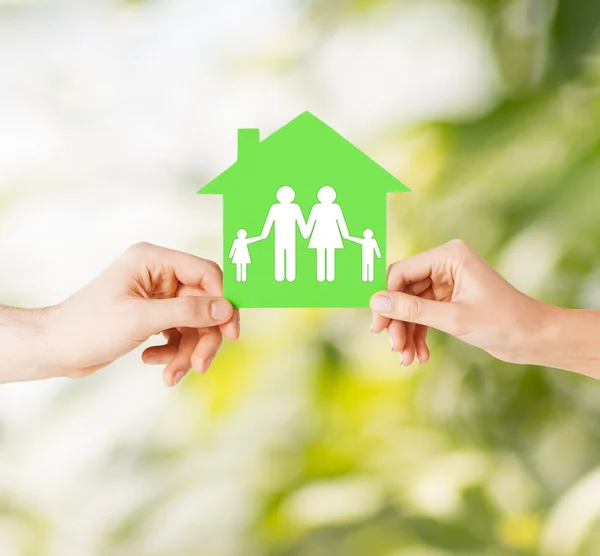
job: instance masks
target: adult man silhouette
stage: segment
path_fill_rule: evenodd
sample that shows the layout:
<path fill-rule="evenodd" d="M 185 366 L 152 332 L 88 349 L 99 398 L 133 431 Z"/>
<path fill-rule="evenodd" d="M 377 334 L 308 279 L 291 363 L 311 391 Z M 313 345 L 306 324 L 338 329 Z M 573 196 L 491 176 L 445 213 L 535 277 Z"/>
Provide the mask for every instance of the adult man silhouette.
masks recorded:
<path fill-rule="evenodd" d="M 279 282 L 285 281 L 292 282 L 296 279 L 296 227 L 298 227 L 302 235 L 306 239 L 308 232 L 302 211 L 299 205 L 294 203 L 295 192 L 290 186 L 283 186 L 278 190 L 276 195 L 278 203 L 271 206 L 260 239 L 266 239 L 274 226 L 275 252 L 274 256 L 275 280 Z"/>

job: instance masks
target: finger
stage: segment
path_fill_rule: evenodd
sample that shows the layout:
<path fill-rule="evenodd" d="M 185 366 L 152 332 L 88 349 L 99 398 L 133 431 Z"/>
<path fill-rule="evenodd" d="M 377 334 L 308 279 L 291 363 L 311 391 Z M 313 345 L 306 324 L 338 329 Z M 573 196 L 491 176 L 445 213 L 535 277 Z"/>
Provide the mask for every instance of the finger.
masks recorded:
<path fill-rule="evenodd" d="M 374 311 L 373 310 L 372 315 L 371 332 L 375 334 L 379 334 L 389 326 L 391 319 L 388 318 Z M 388 266 L 386 273 L 386 283 L 387 283 L 392 266 Z"/>
<path fill-rule="evenodd" d="M 183 284 L 179 284 L 177 288 L 176 297 L 195 296 L 202 296 L 208 294 L 205 290 L 199 286 L 191 286 Z"/>
<path fill-rule="evenodd" d="M 373 312 L 372 319 L 371 331 L 376 334 L 378 334 L 389 327 L 390 319 L 385 317 L 380 314 Z M 405 287 L 402 285 L 403 290 L 413 295 L 419 295 L 431 285 L 431 279 L 428 277 L 413 284 L 410 284 Z M 388 268 L 388 278 L 392 269 L 393 269 L 394 264 Z"/>
<path fill-rule="evenodd" d="M 135 323 L 137 335 L 146 338 L 161 330 L 172 328 L 205 328 L 227 323 L 233 317 L 233 308 L 228 301 L 220 298 L 187 296 L 167 299 L 149 299 L 135 300 L 136 304 L 132 310 L 139 310 Z"/>
<path fill-rule="evenodd" d="M 404 349 L 406 342 L 407 337 L 406 328 L 406 324 L 401 321 L 392 320 L 387 328 L 391 347 L 392 351 L 400 353 Z"/>
<path fill-rule="evenodd" d="M 420 364 L 424 364 L 428 362 L 430 357 L 430 351 L 427 344 L 427 337 L 429 328 L 425 326 L 421 325 L 416 325 L 413 337 L 414 346 L 415 348 L 416 356 Z"/>
<path fill-rule="evenodd" d="M 177 329 L 173 328 L 174 329 L 169 329 L 162 331 L 162 335 L 168 340 L 166 341 L 170 341 L 174 334 L 179 334 L 179 332 Z M 179 342 L 180 338 L 180 334 L 179 337 L 177 341 Z"/>
<path fill-rule="evenodd" d="M 163 381 L 169 386 L 174 386 L 179 383 L 191 368 L 191 358 L 194 350 L 199 339 L 199 334 L 197 329 L 189 328 L 183 331 L 178 353 L 173 358 L 163 371 Z"/>
<path fill-rule="evenodd" d="M 413 362 L 415 357 L 415 349 L 414 338 L 415 324 L 411 323 L 406 323 L 406 341 L 405 345 L 400 354 L 401 358 L 401 364 L 406 367 L 410 366 Z"/>
<path fill-rule="evenodd" d="M 222 332 L 217 328 L 213 328 L 202 331 L 191 358 L 192 366 L 196 372 L 202 374 L 206 372 L 212 363 L 222 343 Z"/>
<path fill-rule="evenodd" d="M 375 294 L 371 300 L 371 309 L 387 318 L 434 327 L 450 334 L 457 335 L 457 328 L 460 317 L 460 304 L 448 302 L 440 302 L 410 295 L 402 292 L 387 291 Z"/>
<path fill-rule="evenodd" d="M 395 263 L 391 265 L 388 273 L 387 288 L 391 290 L 403 290 L 406 284 L 417 283 L 430 278 L 432 271 L 433 258 L 431 252 L 424 252 L 415 256 Z"/>
<path fill-rule="evenodd" d="M 232 316 L 231 320 L 224 324 L 219 327 L 223 335 L 229 340 L 234 341 L 238 339 L 240 335 L 240 313 L 238 309 L 235 309 Z"/>
<path fill-rule="evenodd" d="M 182 334 L 176 329 L 163 330 L 163 334 L 167 340 L 167 344 L 147 348 L 142 354 L 142 359 L 145 364 L 153 365 L 168 364 L 171 360 L 178 352 Z"/>
<path fill-rule="evenodd" d="M 234 341 L 239 338 L 240 330 L 239 322 L 240 316 L 239 311 L 237 308 L 233 313 L 231 320 L 221 325 L 220 326 L 222 332 L 227 339 Z M 199 287 L 180 285 L 177 292 L 177 297 L 188 296 L 202 296 L 207 293 Z M 220 291 L 217 295 L 221 295 Z"/>
<path fill-rule="evenodd" d="M 391 320 L 380 314 L 373 312 L 372 319 L 371 332 L 378 334 L 389 327 Z M 408 285 L 405 289 L 407 292 L 413 295 L 418 295 L 431 285 L 431 280 L 428 278 L 415 284 Z"/>
<path fill-rule="evenodd" d="M 445 269 L 447 274 L 452 274 L 454 265 L 462 259 L 467 251 L 469 250 L 465 243 L 460 240 L 454 240 L 441 246 L 421 253 L 405 260 L 397 262 L 390 266 L 388 273 L 388 277 L 387 286 L 389 290 L 402 290 L 406 284 L 415 283 L 435 275 L 441 274 L 441 270 Z"/>
<path fill-rule="evenodd" d="M 427 326 L 421 325 L 415 326 L 414 341 L 416 356 L 420 364 L 424 364 L 428 362 L 430 357 L 430 351 L 427 342 L 427 337 L 429 329 Z M 434 300 L 435 296 L 431 284 L 429 287 L 420 293 L 420 295 L 423 299 Z"/>
<path fill-rule="evenodd" d="M 373 311 L 372 316 L 371 333 L 378 334 L 387 328 L 390 322 L 390 319 L 378 313 L 374 312 Z"/>
<path fill-rule="evenodd" d="M 137 262 L 144 264 L 147 268 L 168 268 L 182 284 L 200 287 L 212 296 L 218 297 L 222 296 L 223 280 L 222 271 L 218 265 L 212 261 L 200 258 L 193 255 L 150 244 L 142 243 L 133 247 L 130 251 Z"/>
<path fill-rule="evenodd" d="M 415 295 L 425 297 L 421 294 L 429 289 L 431 289 L 432 281 L 429 277 L 414 283 L 411 283 L 405 286 L 403 292 L 411 295 Z M 433 297 L 430 298 L 433 299 Z"/>
<path fill-rule="evenodd" d="M 178 346 L 168 345 L 169 344 L 161 346 L 153 346 L 146 349 L 142 354 L 142 359 L 145 364 L 150 365 L 166 365 L 176 356 L 179 351 Z"/>

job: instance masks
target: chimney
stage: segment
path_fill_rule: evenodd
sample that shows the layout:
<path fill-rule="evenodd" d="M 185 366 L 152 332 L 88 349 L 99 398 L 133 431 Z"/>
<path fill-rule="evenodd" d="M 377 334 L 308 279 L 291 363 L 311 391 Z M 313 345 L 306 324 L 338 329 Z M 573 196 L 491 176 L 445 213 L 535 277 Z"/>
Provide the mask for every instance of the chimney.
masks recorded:
<path fill-rule="evenodd" d="M 260 129 L 238 129 L 238 161 L 246 160 L 252 157 L 256 150 L 260 142 Z"/>

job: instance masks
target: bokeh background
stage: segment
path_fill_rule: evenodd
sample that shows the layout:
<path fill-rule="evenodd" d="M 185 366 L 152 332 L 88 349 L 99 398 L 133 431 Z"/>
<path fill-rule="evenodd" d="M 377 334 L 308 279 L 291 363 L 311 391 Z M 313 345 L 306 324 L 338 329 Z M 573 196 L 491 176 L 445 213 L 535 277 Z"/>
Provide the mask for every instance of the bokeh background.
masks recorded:
<path fill-rule="evenodd" d="M 264 137 L 304 110 L 311 110 L 400 177 L 414 191 L 389 200 L 389 263 L 459 236 L 469 242 L 506 277 L 529 294 L 560 305 L 600 309 L 600 40 L 600 3 L 594 0 L 226 0 L 0 0 L 0 298 L 3 303 L 34 307 L 57 303 L 91 279 L 132 243 L 144 240 L 220 260 L 221 201 L 193 193 L 235 159 L 237 127 L 260 127 Z M 143 368 L 139 351 L 86 380 L 7 385 L 0 387 L 0 554 L 8 556 L 301 556 L 600 555 L 600 383 L 551 369 L 512 366 L 437 333 L 431 333 L 432 360 L 423 367 L 401 368 L 384 337 L 370 336 L 367 310 L 256 310 L 243 312 L 244 339 L 225 346 L 207 376 L 189 375 L 177 389 L 164 388 L 158 368 Z"/>

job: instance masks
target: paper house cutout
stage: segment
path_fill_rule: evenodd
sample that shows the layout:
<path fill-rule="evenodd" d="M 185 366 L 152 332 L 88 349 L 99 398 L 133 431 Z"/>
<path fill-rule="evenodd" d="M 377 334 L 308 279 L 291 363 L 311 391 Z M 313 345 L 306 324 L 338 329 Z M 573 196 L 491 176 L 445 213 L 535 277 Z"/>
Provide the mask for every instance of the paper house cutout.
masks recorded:
<path fill-rule="evenodd" d="M 261 142 L 259 129 L 240 129 L 238 137 L 238 160 L 198 192 L 202 194 L 219 194 L 223 196 L 224 295 L 237 307 L 367 307 L 373 293 L 386 287 L 386 193 L 410 191 L 406 186 L 326 124 L 309 112 L 304 112 Z"/>

